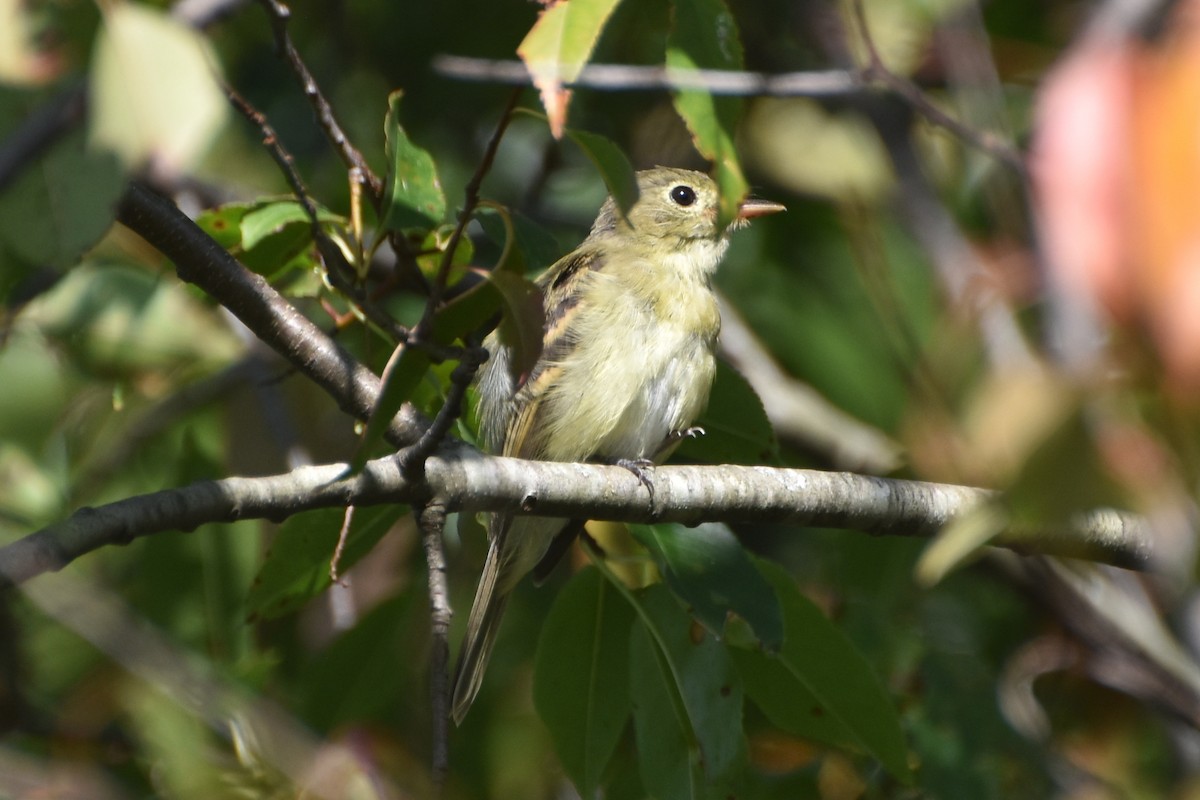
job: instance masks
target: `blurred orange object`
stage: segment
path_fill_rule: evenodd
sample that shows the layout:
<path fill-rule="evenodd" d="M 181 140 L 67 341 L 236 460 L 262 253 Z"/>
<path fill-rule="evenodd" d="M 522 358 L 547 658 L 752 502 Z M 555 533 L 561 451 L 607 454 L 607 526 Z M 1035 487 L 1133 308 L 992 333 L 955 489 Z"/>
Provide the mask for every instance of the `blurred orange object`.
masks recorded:
<path fill-rule="evenodd" d="M 1049 75 L 1037 104 L 1037 138 L 1031 164 L 1040 226 L 1048 262 L 1064 289 L 1104 310 L 1117 325 L 1138 327 L 1148 335 L 1175 389 L 1200 389 L 1200 24 L 1200 1 L 1183 0 L 1159 41 L 1099 36 L 1086 37 Z"/>

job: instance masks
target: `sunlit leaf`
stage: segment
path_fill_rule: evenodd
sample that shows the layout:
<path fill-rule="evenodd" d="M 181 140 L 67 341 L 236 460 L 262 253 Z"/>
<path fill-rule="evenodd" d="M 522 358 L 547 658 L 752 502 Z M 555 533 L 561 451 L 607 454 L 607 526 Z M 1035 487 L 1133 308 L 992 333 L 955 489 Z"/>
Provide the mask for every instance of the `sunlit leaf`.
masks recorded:
<path fill-rule="evenodd" d="M 551 734 L 560 759 L 582 797 L 593 797 L 630 714 L 628 648 L 633 609 L 596 569 L 587 569 L 575 575 L 557 596 L 540 634 L 534 669 L 534 704 Z"/>
<path fill-rule="evenodd" d="M 399 108 L 402 92 L 396 91 L 389 96 L 385 130 L 388 170 L 385 189 L 382 225 L 387 230 L 399 230 L 410 228 L 428 229 L 439 224 L 445 216 L 446 202 L 434 161 L 430 155 L 411 141 L 401 126 Z"/>
<path fill-rule="evenodd" d="M 290 517 L 279 529 L 252 585 L 246 601 L 248 619 L 252 621 L 275 618 L 298 609 L 314 596 L 327 588 L 331 583 L 330 564 L 344 520 L 345 509 L 333 508 L 310 511 Z M 356 509 L 347 542 L 338 566 L 340 572 L 346 572 L 379 541 L 407 508 L 401 506 L 386 505 Z"/>
<path fill-rule="evenodd" d="M 104 24 L 96 43 L 90 75 L 89 107 L 90 145 L 116 153 L 127 167 L 133 168 L 152 158 L 158 167 L 174 172 L 187 170 L 204 153 L 226 117 L 228 103 L 213 75 L 219 64 L 202 35 L 146 4 L 115 3 L 105 5 Z"/>
<path fill-rule="evenodd" d="M 738 205 L 747 192 L 748 186 L 736 154 L 734 135 L 742 104 L 739 98 L 727 96 L 717 97 L 705 89 L 681 89 L 674 93 L 675 108 L 686 123 L 698 151 L 713 162 L 713 173 L 721 194 L 719 221 L 724 226 L 736 217 Z M 673 7 L 673 24 L 668 38 L 666 60 L 668 67 L 684 71 L 701 69 L 724 70 L 742 70 L 743 52 L 735 20 L 722 0 L 675 0 Z"/>
<path fill-rule="evenodd" d="M 811 601 L 802 595 L 791 577 L 773 563 L 758 561 L 759 568 L 777 592 L 784 615 L 784 645 L 778 654 L 771 655 L 757 649 L 730 649 L 749 696 L 774 724 L 786 731 L 840 747 L 864 752 L 878 759 L 891 774 L 906 782 L 912 780 L 904 737 L 895 708 L 869 663 Z"/>
<path fill-rule="evenodd" d="M 416 259 L 418 266 L 428 281 L 433 282 L 441 269 L 449 241 L 456 226 L 447 224 L 429 231 L 418 247 L 421 253 Z M 461 279 L 466 267 L 473 263 L 475 254 L 474 244 L 469 236 L 462 236 L 457 243 L 451 261 L 451 267 L 447 276 L 447 285 L 452 285 Z"/>
<path fill-rule="evenodd" d="M 565 126 L 570 92 L 562 87 L 576 79 L 589 59 L 605 23 L 620 0 L 557 0 L 544 9 L 535 24 L 518 47 L 517 52 L 528 68 L 534 84 L 540 92 L 554 138 L 561 138 Z"/>
<path fill-rule="evenodd" d="M 246 250 L 254 249 L 266 236 L 282 231 L 286 227 L 300 224 L 311 231 L 310 217 L 301 204 L 294 200 L 283 200 L 274 202 L 264 203 L 246 213 L 240 222 L 241 246 Z M 334 223 L 345 226 L 347 219 L 319 206 L 316 209 L 318 220 L 323 223 Z"/>
<path fill-rule="evenodd" d="M 783 640 L 783 621 L 778 599 L 772 587 L 763 577 L 728 527 L 719 523 L 709 523 L 690 528 L 675 524 L 645 525 L 629 525 L 632 535 L 648 549 L 671 590 L 687 604 L 688 611 L 716 636 L 722 637 L 729 613 L 734 613 L 746 620 L 764 646 L 771 650 L 778 649 Z"/>

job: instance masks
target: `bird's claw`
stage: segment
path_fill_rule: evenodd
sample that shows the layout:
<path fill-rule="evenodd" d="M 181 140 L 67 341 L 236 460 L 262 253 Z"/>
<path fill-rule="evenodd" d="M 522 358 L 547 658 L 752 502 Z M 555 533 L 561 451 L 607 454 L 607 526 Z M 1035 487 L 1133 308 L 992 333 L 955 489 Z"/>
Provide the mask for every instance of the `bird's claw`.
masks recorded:
<path fill-rule="evenodd" d="M 655 464 L 652 460 L 644 458 L 637 459 L 618 459 L 615 464 L 631 472 L 647 490 L 652 501 L 654 497 L 654 487 L 648 471 Z"/>

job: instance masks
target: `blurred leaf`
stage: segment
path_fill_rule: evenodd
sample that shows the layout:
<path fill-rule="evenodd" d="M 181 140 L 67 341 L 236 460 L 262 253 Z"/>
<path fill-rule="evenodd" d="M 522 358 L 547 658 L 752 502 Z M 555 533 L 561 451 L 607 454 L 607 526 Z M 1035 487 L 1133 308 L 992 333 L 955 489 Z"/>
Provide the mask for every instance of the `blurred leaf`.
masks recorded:
<path fill-rule="evenodd" d="M 59 338 L 81 364 L 108 375 L 193 364 L 217 364 L 237 356 L 243 348 L 226 324 L 211 313 L 196 297 L 178 291 L 176 285 L 149 271 L 122 263 L 83 263 L 24 311 L 28 322 L 39 325 L 44 334 Z"/>
<path fill-rule="evenodd" d="M 775 725 L 786 731 L 840 747 L 860 749 L 878 759 L 893 776 L 907 783 L 912 780 L 904 737 L 895 708 L 868 662 L 810 600 L 801 594 L 792 578 L 776 565 L 760 560 L 758 566 L 777 593 L 783 610 L 785 634 L 782 650 L 775 656 L 753 649 L 731 649 L 748 695 Z"/>
<path fill-rule="evenodd" d="M 705 89 L 685 89 L 674 92 L 674 106 L 685 122 L 701 155 L 713 162 L 714 177 L 721 194 L 719 222 L 723 227 L 736 219 L 738 206 L 749 189 L 737 158 L 734 136 L 741 111 L 741 100 L 733 96 L 716 97 Z M 666 60 L 668 67 L 680 70 L 740 70 L 744 68 L 742 47 L 736 22 L 722 0 L 674 0 L 672 27 L 668 38 Z"/>
<path fill-rule="evenodd" d="M 746 762 L 746 744 L 742 729 L 743 689 L 727 649 L 693 622 L 664 587 L 656 585 L 637 593 L 641 623 L 633 626 L 629 658 L 636 738 L 642 781 L 651 796 L 675 798 L 724 798 L 730 796 Z"/>
<path fill-rule="evenodd" d="M 218 765 L 217 750 L 212 746 L 211 735 L 205 723 L 168 696 L 139 682 L 129 681 L 123 689 L 123 704 L 132 722 L 132 729 L 148 757 L 153 759 L 160 786 L 168 796 L 182 800 L 194 800 L 222 796 L 226 787 Z"/>
<path fill-rule="evenodd" d="M 273 619 L 298 609 L 330 585 L 330 564 L 344 519 L 345 509 L 333 508 L 304 512 L 291 517 L 282 524 L 250 589 L 246 602 L 248 620 L 252 622 L 264 619 Z M 354 518 L 338 570 L 344 574 L 376 544 L 407 509 L 402 505 L 355 508 Z"/>
<path fill-rule="evenodd" d="M 38 44 L 39 25 L 35 18 L 32 10 L 16 0 L 1 0 L 0 5 L 0 84 L 18 85 L 44 82 L 54 77 L 57 67 L 61 67 L 49 53 L 43 51 L 45 45 Z"/>
<path fill-rule="evenodd" d="M 783 621 L 779 602 L 773 589 L 757 569 L 733 533 L 723 523 L 707 523 L 690 528 L 675 524 L 645 525 L 628 525 L 633 537 L 649 550 L 668 586 L 687 606 L 688 611 L 716 637 L 722 638 L 729 614 L 734 613 L 746 620 L 766 649 L 776 651 L 783 642 Z"/>
<path fill-rule="evenodd" d="M 382 439 L 393 418 L 412 395 L 419 383 L 429 370 L 431 363 L 429 355 L 422 349 L 412 348 L 401 344 L 394 351 L 381 376 L 381 388 L 354 455 L 350 461 L 350 471 L 357 473 L 370 458 L 373 449 Z"/>
<path fill-rule="evenodd" d="M 385 121 L 386 150 L 388 165 L 381 227 L 395 231 L 410 228 L 428 229 L 439 224 L 445 216 L 446 202 L 435 164 L 429 153 L 414 144 L 408 137 L 400 125 L 399 107 L 402 93 L 396 90 L 388 97 L 388 111 Z"/>
<path fill-rule="evenodd" d="M 561 254 L 559 243 L 551 233 L 527 216 L 513 209 L 506 209 L 511 224 L 513 240 L 506 263 L 496 265 L 496 269 L 503 269 L 527 275 L 540 273 L 555 262 Z M 503 248 L 508 237 L 506 225 L 498 210 L 484 205 L 475 216 L 488 238 Z"/>
<path fill-rule="evenodd" d="M 143 4 L 121 3 L 105 6 L 105 21 L 94 50 L 89 89 L 89 129 L 91 146 L 114 152 L 127 168 L 135 168 L 149 160 L 169 172 L 181 172 L 191 168 L 208 147 L 225 119 L 228 104 L 213 75 L 219 62 L 201 35 L 164 13 Z"/>
<path fill-rule="evenodd" d="M 75 263 L 112 225 L 117 203 L 125 188 L 125 179 L 118 160 L 112 153 L 87 148 L 82 130 L 68 134 L 42 154 L 40 159 L 19 169 L 9 184 L 0 190 L 0 299 L 7 299 L 11 291 L 36 270 L 47 268 L 58 270 Z M 0 141 L 8 134 L 3 125 L 6 117 L 17 118 L 34 110 L 38 95 L 6 91 L 0 86 Z"/>
<path fill-rule="evenodd" d="M 367 721 L 386 722 L 410 693 L 407 679 L 423 674 L 403 635 L 405 625 L 410 622 L 415 592 L 407 591 L 380 603 L 322 650 L 305 660 L 299 678 L 306 721 L 320 730 L 330 730 L 343 723 L 361 724 Z"/>
<path fill-rule="evenodd" d="M 978 555 L 984 546 L 1011 524 L 1011 515 L 1000 503 L 986 503 L 950 520 L 927 546 L 914 570 L 916 580 L 923 586 L 929 587 L 939 582 L 952 570 L 974 555 Z"/>
<path fill-rule="evenodd" d="M 570 91 L 563 88 L 563 84 L 573 82 L 589 59 L 605 23 L 620 0 L 554 0 L 541 13 L 537 21 L 518 47 L 517 52 L 528 68 L 534 84 L 539 90 L 552 133 L 556 139 L 562 137 L 566 120 Z"/>
<path fill-rule="evenodd" d="M 582 131 L 567 129 L 567 134 L 580 148 L 596 167 L 615 201 L 622 215 L 627 217 L 628 213 L 637 200 L 639 195 L 636 176 L 632 166 L 622 150 L 611 140 L 598 134 Z"/>
<path fill-rule="evenodd" d="M 742 374 L 722 359 L 718 359 L 716 377 L 706 410 L 696 424 L 705 431 L 704 435 L 684 439 L 676 453 L 686 459 L 713 464 L 773 465 L 779 462 L 778 444 L 761 400 Z"/>
<path fill-rule="evenodd" d="M 578 572 L 559 593 L 540 633 L 534 669 L 533 693 L 536 709 L 553 737 L 555 748 L 563 765 L 582 797 L 594 796 L 631 712 L 628 651 L 633 609 L 595 568 Z"/>
<path fill-rule="evenodd" d="M 817 194 L 835 201 L 861 202 L 876 200 L 891 190 L 894 181 L 888 156 L 876 130 L 858 111 L 851 109 L 832 109 L 811 98 L 760 98 L 751 106 L 745 125 L 745 149 L 747 160 L 777 183 L 798 194 Z"/>

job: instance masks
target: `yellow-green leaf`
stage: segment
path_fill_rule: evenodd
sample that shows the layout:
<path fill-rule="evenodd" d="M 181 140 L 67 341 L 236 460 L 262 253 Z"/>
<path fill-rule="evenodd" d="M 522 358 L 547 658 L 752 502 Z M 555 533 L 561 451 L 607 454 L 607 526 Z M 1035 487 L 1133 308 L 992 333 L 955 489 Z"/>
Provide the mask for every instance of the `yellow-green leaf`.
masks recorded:
<path fill-rule="evenodd" d="M 570 93 L 563 85 L 576 79 L 589 59 L 605 23 L 620 0 L 558 0 L 544 10 L 517 49 L 517 53 L 527 66 L 534 84 L 540 92 L 553 135 L 560 139 L 564 130 Z"/>
<path fill-rule="evenodd" d="M 127 167 L 135 167 L 152 158 L 158 167 L 174 172 L 187 171 L 206 150 L 226 116 L 228 104 L 213 75 L 218 62 L 201 36 L 191 29 L 142 3 L 117 3 L 101 6 L 107 10 L 94 52 L 90 81 L 90 145 L 115 152 Z"/>

